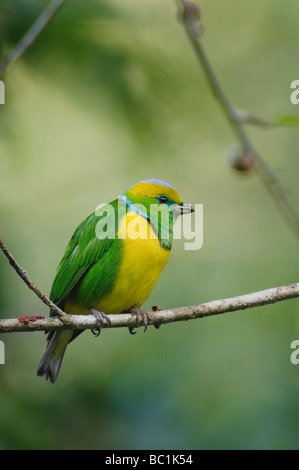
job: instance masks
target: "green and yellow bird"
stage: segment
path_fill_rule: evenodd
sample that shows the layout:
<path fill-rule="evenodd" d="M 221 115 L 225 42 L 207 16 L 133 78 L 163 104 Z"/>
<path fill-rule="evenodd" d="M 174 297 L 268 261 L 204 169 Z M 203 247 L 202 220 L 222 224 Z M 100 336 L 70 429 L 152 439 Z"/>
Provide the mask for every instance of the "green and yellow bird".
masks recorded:
<path fill-rule="evenodd" d="M 51 300 L 68 314 L 93 314 L 97 320 L 100 329 L 102 320 L 110 321 L 107 315 L 133 311 L 137 314 L 144 311 L 138 310 L 150 294 L 169 258 L 173 239 L 173 223 L 180 214 L 193 212 L 193 208 L 188 204 L 184 204 L 178 192 L 168 183 L 155 179 L 145 179 L 132 186 L 114 201 L 99 208 L 82 222 L 75 231 L 68 245 L 55 277 L 50 296 Z M 57 378 L 67 345 L 83 331 L 64 330 L 48 333 L 46 350 L 40 362 L 37 373 L 54 383 Z M 146 318 L 143 314 L 144 323 L 146 327 Z"/>

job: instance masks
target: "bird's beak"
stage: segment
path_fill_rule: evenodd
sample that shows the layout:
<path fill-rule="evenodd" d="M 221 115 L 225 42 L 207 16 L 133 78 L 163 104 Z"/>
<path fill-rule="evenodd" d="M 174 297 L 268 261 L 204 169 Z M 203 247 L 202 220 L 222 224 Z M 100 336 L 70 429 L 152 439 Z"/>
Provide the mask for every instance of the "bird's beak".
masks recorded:
<path fill-rule="evenodd" d="M 191 213 L 195 211 L 193 207 L 189 204 L 185 204 L 185 202 L 181 207 L 181 213 L 184 214 Z"/>
<path fill-rule="evenodd" d="M 183 203 L 184 204 L 179 204 L 174 207 L 174 211 L 177 215 L 181 215 L 191 213 L 195 211 L 191 205 Z"/>

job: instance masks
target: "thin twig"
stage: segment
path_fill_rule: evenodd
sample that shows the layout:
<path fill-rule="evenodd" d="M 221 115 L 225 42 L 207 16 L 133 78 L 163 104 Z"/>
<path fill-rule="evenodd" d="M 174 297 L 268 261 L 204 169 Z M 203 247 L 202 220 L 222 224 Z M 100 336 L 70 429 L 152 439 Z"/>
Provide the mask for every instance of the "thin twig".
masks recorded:
<path fill-rule="evenodd" d="M 70 316 L 55 305 L 46 295 L 42 293 L 29 277 L 24 268 L 20 267 L 9 250 L 8 249 L 3 240 L 0 236 L 0 249 L 1 249 L 11 265 L 17 273 L 30 289 L 49 307 L 58 315 L 60 319 L 67 323 L 69 325 L 71 321 Z"/>
<path fill-rule="evenodd" d="M 238 138 L 241 144 L 243 152 L 252 155 L 255 163 L 254 168 L 257 174 L 265 185 L 276 203 L 286 221 L 294 231 L 299 240 L 299 216 L 274 170 L 268 166 L 254 146 L 244 128 L 244 124 L 248 123 L 264 127 L 269 127 L 271 123 L 242 111 L 237 110 L 232 104 L 213 68 L 209 59 L 202 45 L 200 26 L 198 22 L 200 17 L 200 12 L 197 6 L 190 2 L 185 0 L 177 0 L 180 11 L 179 13 L 182 18 L 188 36 L 191 42 L 199 61 L 205 72 L 209 84 L 215 97 L 218 101 Z"/>
<path fill-rule="evenodd" d="M 157 326 L 168 323 L 181 321 L 185 321 L 198 318 L 204 318 L 229 312 L 238 311 L 271 304 L 282 301 L 299 297 L 299 283 L 293 284 L 265 290 L 235 297 L 212 301 L 198 305 L 158 311 L 152 312 L 148 312 L 149 319 L 148 324 Z M 20 323 L 17 319 L 6 319 L 0 320 L 0 333 L 20 332 L 31 331 L 42 331 L 74 329 L 96 329 L 96 319 L 91 315 L 70 315 L 72 322 L 69 326 L 55 318 L 51 318 L 24 323 Z M 141 319 L 136 318 L 136 315 L 128 314 L 120 314 L 118 315 L 110 315 L 111 326 L 105 322 L 102 328 L 111 328 L 126 327 L 135 328 L 143 326 Z"/>
<path fill-rule="evenodd" d="M 30 28 L 13 50 L 9 53 L 7 57 L 4 61 L 0 66 L 0 77 L 4 74 L 10 64 L 11 64 L 19 58 L 34 41 L 36 38 L 50 21 L 60 8 L 64 4 L 66 0 L 53 0 L 37 19 Z"/>
<path fill-rule="evenodd" d="M 273 121 L 266 120 L 266 119 L 259 116 L 254 115 L 243 110 L 239 110 L 235 109 L 234 112 L 234 119 L 240 123 L 241 124 L 251 124 L 257 127 L 260 127 L 264 129 L 268 129 L 268 128 L 276 126 L 277 124 Z"/>

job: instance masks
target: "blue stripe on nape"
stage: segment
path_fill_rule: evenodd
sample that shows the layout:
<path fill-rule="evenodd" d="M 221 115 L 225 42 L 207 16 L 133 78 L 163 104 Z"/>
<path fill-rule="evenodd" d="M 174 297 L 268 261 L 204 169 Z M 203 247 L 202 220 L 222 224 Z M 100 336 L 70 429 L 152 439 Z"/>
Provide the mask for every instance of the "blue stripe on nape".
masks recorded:
<path fill-rule="evenodd" d="M 149 220 L 149 215 L 148 215 L 141 210 L 140 208 L 136 207 L 136 205 L 132 203 L 128 197 L 124 194 L 120 195 L 120 200 L 121 198 L 130 209 L 131 210 L 136 213 L 140 215 Z"/>
<path fill-rule="evenodd" d="M 166 187 L 174 189 L 174 187 L 168 183 L 162 180 L 156 179 L 150 179 L 152 178 L 148 179 L 142 180 L 135 184 L 134 186 L 140 183 L 148 183 L 157 184 Z"/>

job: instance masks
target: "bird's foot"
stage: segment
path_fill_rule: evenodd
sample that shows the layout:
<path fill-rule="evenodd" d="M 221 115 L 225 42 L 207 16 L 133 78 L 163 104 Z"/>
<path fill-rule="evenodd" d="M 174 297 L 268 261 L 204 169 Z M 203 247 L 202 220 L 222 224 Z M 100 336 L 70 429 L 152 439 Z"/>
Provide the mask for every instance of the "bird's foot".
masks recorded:
<path fill-rule="evenodd" d="M 101 312 L 100 312 L 93 308 L 90 308 L 89 310 L 92 316 L 93 315 L 95 317 L 96 321 L 97 327 L 95 330 L 91 330 L 93 334 L 97 337 L 100 335 L 104 320 L 110 327 L 111 323 L 110 319 L 105 313 Z"/>
<path fill-rule="evenodd" d="M 139 321 L 140 318 L 144 327 L 144 333 L 147 329 L 148 320 L 150 319 L 149 315 L 147 311 L 142 309 L 131 309 L 129 313 L 136 316 L 138 321 Z M 133 331 L 136 328 L 129 327 L 129 333 L 133 335 L 137 333 Z"/>

